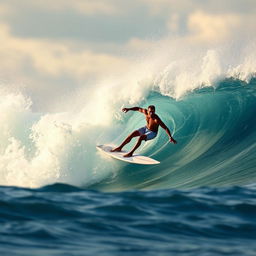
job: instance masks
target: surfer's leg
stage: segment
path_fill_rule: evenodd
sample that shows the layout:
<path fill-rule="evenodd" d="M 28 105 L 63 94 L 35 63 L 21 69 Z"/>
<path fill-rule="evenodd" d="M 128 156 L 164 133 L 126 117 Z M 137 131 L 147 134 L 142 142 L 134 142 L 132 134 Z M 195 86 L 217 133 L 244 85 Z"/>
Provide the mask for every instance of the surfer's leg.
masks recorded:
<path fill-rule="evenodd" d="M 133 137 L 135 137 L 140 136 L 140 132 L 137 130 L 133 132 L 122 142 L 122 144 L 116 148 L 111 150 L 111 152 L 120 152 L 124 146 L 130 142 Z"/>
<path fill-rule="evenodd" d="M 146 140 L 147 136 L 145 135 L 141 135 L 138 140 L 136 144 L 132 150 L 128 153 L 122 156 L 126 157 L 131 157 L 136 149 L 141 145 L 142 140 Z"/>

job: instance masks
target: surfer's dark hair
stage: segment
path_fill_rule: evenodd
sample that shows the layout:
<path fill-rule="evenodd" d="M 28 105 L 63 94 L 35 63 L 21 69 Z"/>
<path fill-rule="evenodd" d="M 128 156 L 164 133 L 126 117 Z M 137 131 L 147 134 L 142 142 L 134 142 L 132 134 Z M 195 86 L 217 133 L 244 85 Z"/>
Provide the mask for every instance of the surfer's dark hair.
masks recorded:
<path fill-rule="evenodd" d="M 155 111 L 155 106 L 154 105 L 151 105 L 147 107 L 150 108 L 154 111 Z"/>

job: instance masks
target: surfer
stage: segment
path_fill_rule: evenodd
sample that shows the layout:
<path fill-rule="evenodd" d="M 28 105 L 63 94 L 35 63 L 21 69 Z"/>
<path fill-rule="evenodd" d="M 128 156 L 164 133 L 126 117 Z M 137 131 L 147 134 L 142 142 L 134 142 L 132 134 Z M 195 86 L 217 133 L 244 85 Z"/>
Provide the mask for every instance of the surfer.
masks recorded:
<path fill-rule="evenodd" d="M 144 109 L 139 107 L 125 108 L 121 110 L 126 113 L 131 110 L 134 111 L 138 111 L 144 114 L 146 119 L 147 124 L 146 126 L 134 131 L 123 141 L 121 145 L 111 150 L 111 152 L 120 152 L 124 146 L 130 142 L 133 137 L 135 137 L 139 136 L 139 138 L 133 149 L 131 151 L 124 155 L 124 157 L 131 157 L 136 149 L 141 145 L 142 140 L 146 140 L 145 141 L 153 139 L 157 136 L 159 126 L 160 126 L 165 130 L 169 137 L 169 141 L 172 143 L 176 144 L 177 143 L 171 135 L 170 131 L 168 128 L 159 117 L 155 112 L 155 106 L 151 105 L 147 107 L 149 108 L 148 109 Z"/>

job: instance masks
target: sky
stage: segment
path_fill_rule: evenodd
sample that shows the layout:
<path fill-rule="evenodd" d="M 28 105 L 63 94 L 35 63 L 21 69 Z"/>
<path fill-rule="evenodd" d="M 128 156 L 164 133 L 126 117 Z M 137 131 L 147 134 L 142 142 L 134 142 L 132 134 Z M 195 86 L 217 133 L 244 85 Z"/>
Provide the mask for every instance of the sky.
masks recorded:
<path fill-rule="evenodd" d="M 256 28 L 256 0 L 129 0 L 72 0 L 0 0 L 0 38 L 1 42 L 0 51 L 0 86 L 15 90 L 20 90 L 33 99 L 34 110 L 44 109 L 49 110 L 61 98 L 65 98 L 78 93 L 83 88 L 91 88 L 98 85 L 99 81 L 111 80 L 131 73 L 130 69 L 139 66 L 143 71 L 143 59 L 147 58 L 147 62 L 156 62 L 155 55 L 164 55 L 169 50 L 180 51 L 174 48 L 180 45 L 185 46 L 179 50 L 189 50 L 191 46 L 210 49 L 220 45 L 226 45 L 235 41 L 254 40 Z"/>

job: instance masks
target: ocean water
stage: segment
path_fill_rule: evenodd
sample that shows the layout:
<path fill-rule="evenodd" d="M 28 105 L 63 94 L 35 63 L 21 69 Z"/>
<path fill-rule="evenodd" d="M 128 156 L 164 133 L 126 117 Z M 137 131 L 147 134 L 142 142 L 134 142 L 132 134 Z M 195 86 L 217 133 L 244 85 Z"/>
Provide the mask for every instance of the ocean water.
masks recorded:
<path fill-rule="evenodd" d="M 1 255 L 176 255 L 246 255 L 256 255 L 256 115 L 256 80 L 252 65 L 247 72 L 242 72 L 243 65 L 235 65 L 231 68 L 219 67 L 214 53 L 210 51 L 201 60 L 200 72 L 181 71 L 174 63 L 148 81 L 140 80 L 137 86 L 116 90 L 120 83 L 103 87 L 98 85 L 87 102 L 72 99 L 69 111 L 44 113 L 33 111 L 32 100 L 23 93 L 1 88 L 0 117 L 1 126 L 0 133 L 0 219 L 1 223 L 0 248 Z M 119 144 L 129 133 L 145 124 L 144 116 L 137 112 L 130 112 L 123 114 L 120 110 L 124 105 L 129 106 L 137 105 L 144 107 L 155 104 L 157 113 L 170 129 L 178 144 L 170 144 L 164 130 L 160 129 L 157 138 L 142 145 L 138 152 L 161 161 L 160 165 L 150 166 L 132 165 L 106 157 L 96 150 L 96 144 L 110 143 Z M 133 147 L 135 139 L 126 148 Z M 198 80 L 191 79 L 199 74 Z M 87 104 L 84 108 L 80 104 Z"/>
<path fill-rule="evenodd" d="M 134 191 L 115 193 L 104 193 L 97 191 L 92 191 L 62 184 L 56 184 L 38 189 L 25 189 L 14 187 L 1 187 L 0 216 L 1 223 L 0 250 L 2 255 L 142 255 L 255 255 L 256 223 L 255 187 L 235 186 L 227 188 L 213 188 L 205 187 L 189 190 L 174 189 L 150 191 Z"/>

